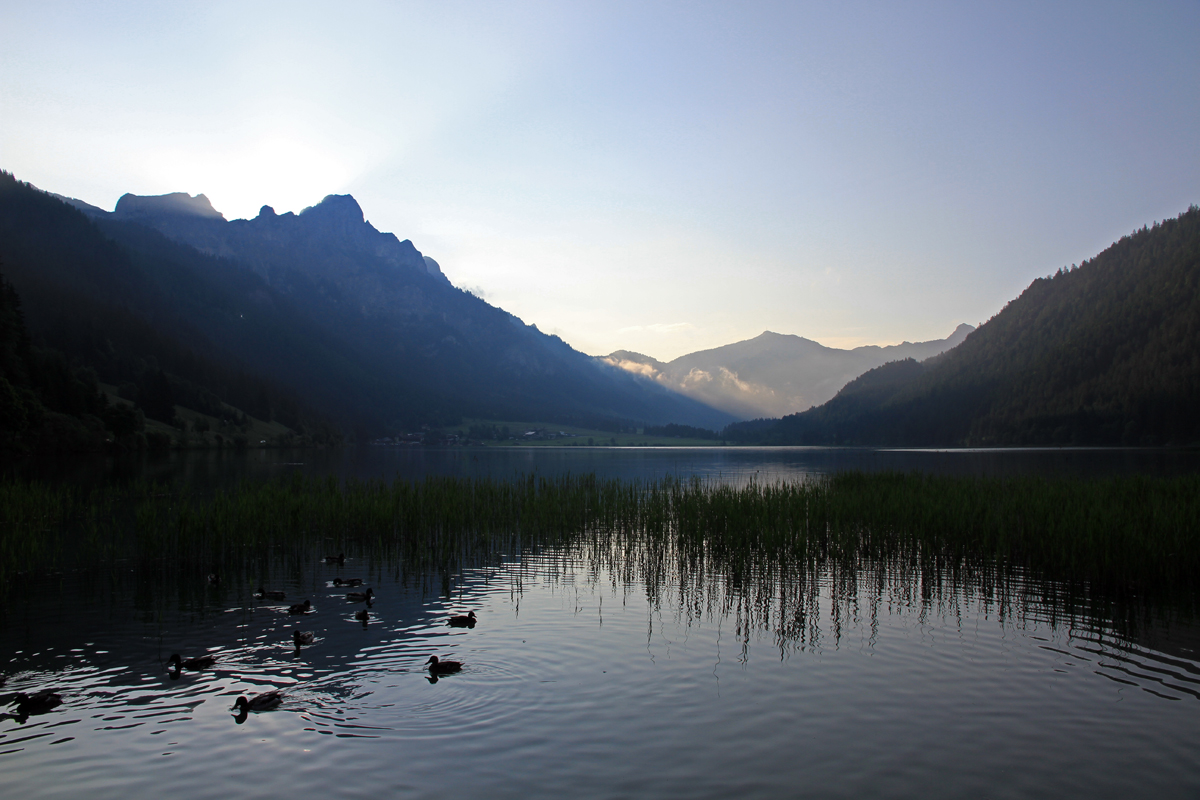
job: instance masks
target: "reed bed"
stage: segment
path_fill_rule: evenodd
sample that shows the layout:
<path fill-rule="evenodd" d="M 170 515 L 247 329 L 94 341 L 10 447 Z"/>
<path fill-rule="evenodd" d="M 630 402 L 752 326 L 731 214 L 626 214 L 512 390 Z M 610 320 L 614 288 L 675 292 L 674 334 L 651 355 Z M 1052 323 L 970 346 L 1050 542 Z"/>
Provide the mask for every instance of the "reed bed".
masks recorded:
<path fill-rule="evenodd" d="M 353 553 L 413 574 L 446 573 L 478 561 L 558 548 L 657 591 L 668 586 L 691 592 L 686 602 L 741 603 L 745 598 L 777 596 L 781 586 L 808 585 L 818 571 L 833 580 L 889 582 L 901 575 L 895 591 L 937 592 L 967 585 L 986 596 L 1009 594 L 1013 575 L 1044 594 L 1080 592 L 1093 596 L 1194 598 L 1200 583 L 1200 477 L 1079 479 L 944 477 L 915 474 L 849 472 L 810 482 L 725 485 L 694 479 L 602 480 L 593 475 L 529 476 L 506 480 L 430 477 L 416 483 L 303 478 L 248 484 L 207 497 L 184 488 L 142 484 L 81 494 L 67 487 L 15 482 L 0 484 L 0 589 L 21 573 L 89 564 L 130 564 L 155 583 L 181 583 L 180 575 L 218 570 L 242 584 L 258 581 L 281 559 L 297 567 L 337 552 Z M 706 578 L 717 574 L 728 591 L 726 599 L 702 599 Z"/>

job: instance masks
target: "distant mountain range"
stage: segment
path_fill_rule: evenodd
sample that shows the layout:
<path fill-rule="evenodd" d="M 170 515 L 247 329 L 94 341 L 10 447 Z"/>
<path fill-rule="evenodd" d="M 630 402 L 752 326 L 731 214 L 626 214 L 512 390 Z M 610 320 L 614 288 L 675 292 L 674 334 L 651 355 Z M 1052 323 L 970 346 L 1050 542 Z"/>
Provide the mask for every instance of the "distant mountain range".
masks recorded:
<path fill-rule="evenodd" d="M 877 367 L 847 384 L 832 400 L 814 409 L 777 420 L 736 424 L 725 430 L 725 436 L 741 442 L 824 445 L 838 444 L 983 446 L 1010 445 L 1190 445 L 1200 444 L 1200 207 L 1193 206 L 1181 215 L 1125 236 L 1091 260 L 1037 281 L 954 349 L 927 361 L 903 360 Z"/>
<path fill-rule="evenodd" d="M 667 363 L 631 351 L 617 351 L 603 358 L 605 362 L 656 381 L 666 387 L 744 420 L 762 417 L 779 417 L 805 410 L 828 401 L 847 383 L 865 372 L 888 362 L 911 358 L 920 361 L 959 345 L 975 328 L 962 323 L 947 339 L 887 346 L 866 346 L 845 350 L 827 347 L 803 337 L 766 332 L 755 338 L 682 356 Z"/>
<path fill-rule="evenodd" d="M 644 424 L 672 431 L 707 429 L 732 442 L 784 444 L 945 445 L 1200 444 L 1200 208 L 1127 236 L 1088 262 L 1036 282 L 978 330 L 962 324 L 946 340 L 839 351 L 799 337 L 772 333 L 662 363 L 626 350 L 594 358 L 451 285 L 437 264 L 408 241 L 374 229 L 349 195 L 332 195 L 300 213 L 277 214 L 265 205 L 253 220 L 226 220 L 202 195 L 122 196 L 113 212 L 39 190 L 0 171 L 0 373 L 0 447 L 57 442 L 73 447 L 137 437 L 142 416 L 175 425 L 175 408 L 192 409 L 246 435 L 247 416 L 281 427 L 300 442 L 327 443 L 459 422 L 463 418 L 558 422 L 615 431 Z M 133 405 L 110 404 L 114 392 Z"/>
<path fill-rule="evenodd" d="M 298 214 L 278 214 L 265 206 L 255 219 L 226 221 L 202 195 L 123 196 L 112 213 L 73 199 L 53 197 L 0 172 L 0 268 L 19 294 L 33 335 L 95 370 L 101 380 L 138 385 L 160 371 L 176 389 L 186 383 L 222 398 L 240 375 L 260 380 L 258 413 L 279 414 L 286 407 L 306 408 L 364 436 L 459 421 L 462 417 L 557 421 L 602 428 L 675 422 L 718 429 L 735 418 L 640 377 L 600 362 L 447 282 L 438 265 L 408 242 L 370 226 L 353 197 L 334 195 Z"/>

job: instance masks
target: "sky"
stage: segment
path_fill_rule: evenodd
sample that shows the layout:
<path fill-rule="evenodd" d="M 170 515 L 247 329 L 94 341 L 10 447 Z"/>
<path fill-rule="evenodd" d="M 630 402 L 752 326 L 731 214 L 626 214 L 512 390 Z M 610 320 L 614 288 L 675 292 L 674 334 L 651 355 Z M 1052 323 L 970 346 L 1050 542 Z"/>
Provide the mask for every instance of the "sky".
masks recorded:
<path fill-rule="evenodd" d="M 1030 3 L 585 2 L 69 2 L 0 0 L 0 168 L 42 188 L 112 209 L 121 194 L 204 193 L 228 219 L 256 216 L 261 205 L 297 212 L 331 194 L 353 194 L 374 226 L 410 240 L 457 285 L 594 355 L 629 349 L 664 360 L 775 331 L 842 347 L 944 338 L 960 323 L 985 322 L 1036 278 L 1091 257 L 1123 235 L 1200 203 L 1200 2 Z"/>

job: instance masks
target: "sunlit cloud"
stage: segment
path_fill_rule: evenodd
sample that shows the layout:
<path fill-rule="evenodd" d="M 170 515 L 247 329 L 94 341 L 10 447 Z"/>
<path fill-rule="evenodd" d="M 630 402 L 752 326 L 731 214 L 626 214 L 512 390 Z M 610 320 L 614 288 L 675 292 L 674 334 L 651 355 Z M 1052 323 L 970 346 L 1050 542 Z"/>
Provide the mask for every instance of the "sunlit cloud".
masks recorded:
<path fill-rule="evenodd" d="M 721 365 L 720 371 L 723 384 L 733 388 L 742 393 L 757 396 L 768 396 L 772 397 L 776 394 L 775 391 L 765 386 L 748 382 L 740 379 L 737 372 L 731 370 Z"/>
<path fill-rule="evenodd" d="M 618 358 L 611 356 L 601 358 L 604 362 L 621 369 L 644 377 L 662 380 L 661 374 L 653 365 L 631 360 Z"/>

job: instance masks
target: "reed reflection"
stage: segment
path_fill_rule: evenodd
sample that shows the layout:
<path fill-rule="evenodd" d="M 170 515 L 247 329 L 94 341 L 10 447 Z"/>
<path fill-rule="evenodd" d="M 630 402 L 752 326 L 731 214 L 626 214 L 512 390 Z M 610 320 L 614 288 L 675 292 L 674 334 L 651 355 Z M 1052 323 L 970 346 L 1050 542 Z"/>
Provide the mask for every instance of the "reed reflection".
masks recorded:
<path fill-rule="evenodd" d="M 889 614 L 956 620 L 976 611 L 1005 624 L 1037 623 L 1068 630 L 1097 650 L 1097 659 L 1162 690 L 1200 698 L 1193 661 L 1156 662 L 1128 644 L 1145 632 L 1191 622 L 1200 545 L 1194 541 L 1200 484 L 1192 478 L 1109 482 L 985 480 L 850 474 L 811 484 L 722 486 L 693 481 L 599 481 L 593 475 L 505 482 L 440 479 L 390 485 L 301 480 L 249 486 L 208 499 L 146 487 L 124 495 L 80 498 L 38 486 L 5 487 L 3 554 L 5 592 L 35 563 L 43 576 L 55 569 L 65 605 L 87 608 L 122 598 L 146 626 L 168 619 L 213 619 L 213 640 L 199 643 L 222 653 L 214 666 L 173 657 L 168 681 L 179 681 L 181 671 L 215 667 L 219 675 L 277 691 L 311 691 L 308 706 L 327 709 L 354 695 L 370 674 L 410 670 L 434 682 L 454 670 L 409 668 L 438 628 L 475 629 L 476 613 L 430 617 L 428 596 L 445 595 L 473 569 L 503 567 L 518 595 L 525 579 L 582 580 L 644 594 L 651 609 L 672 611 L 684 625 L 731 621 L 745 661 L 751 639 L 765 633 L 780 653 L 840 647 L 847 630 L 865 630 L 870 649 Z M 31 639 L 88 641 L 93 619 L 74 613 L 52 632 L 30 631 Z M 350 618 L 328 610 L 339 603 L 364 603 Z M 346 621 L 356 621 L 370 638 L 347 639 Z M 388 599 L 377 611 L 375 588 L 346 592 L 370 582 Z M 28 695 L 52 688 L 27 682 L 19 688 Z M 4 619 L 32 612 L 7 603 Z M 276 605 L 290 593 L 304 602 Z"/>

